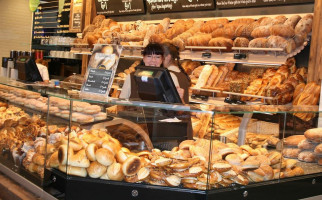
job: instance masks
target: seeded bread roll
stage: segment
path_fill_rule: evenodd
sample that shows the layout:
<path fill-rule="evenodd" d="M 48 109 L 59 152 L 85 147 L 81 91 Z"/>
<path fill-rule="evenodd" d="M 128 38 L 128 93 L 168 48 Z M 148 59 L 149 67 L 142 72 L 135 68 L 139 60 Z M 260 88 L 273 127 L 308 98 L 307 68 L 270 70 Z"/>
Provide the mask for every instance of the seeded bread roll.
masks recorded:
<path fill-rule="evenodd" d="M 249 42 L 250 42 L 247 38 L 243 37 L 238 37 L 234 40 L 233 45 L 235 47 L 247 47 L 249 46 Z"/>
<path fill-rule="evenodd" d="M 234 19 L 236 20 L 232 21 L 232 23 L 237 24 L 250 24 L 254 22 L 255 20 L 251 18 L 237 18 L 239 19 Z"/>
<path fill-rule="evenodd" d="M 268 44 L 267 43 L 267 39 L 265 38 L 258 38 L 254 39 L 249 42 L 249 47 L 252 48 L 267 48 Z"/>
<path fill-rule="evenodd" d="M 305 16 L 297 23 L 297 25 L 295 27 L 295 34 L 301 34 L 305 33 L 307 34 L 311 32 L 312 31 L 313 19 L 313 15 L 309 14 Z"/>
<path fill-rule="evenodd" d="M 267 41 L 267 44 L 268 48 L 282 48 L 286 53 L 290 53 L 294 50 L 295 46 L 294 40 L 289 40 L 289 41 L 282 37 L 278 36 L 270 36 Z"/>
<path fill-rule="evenodd" d="M 298 15 L 294 15 L 292 16 L 285 21 L 284 24 L 287 25 L 291 26 L 291 27 L 295 28 L 295 27 L 297 24 L 301 19 L 302 18 Z"/>

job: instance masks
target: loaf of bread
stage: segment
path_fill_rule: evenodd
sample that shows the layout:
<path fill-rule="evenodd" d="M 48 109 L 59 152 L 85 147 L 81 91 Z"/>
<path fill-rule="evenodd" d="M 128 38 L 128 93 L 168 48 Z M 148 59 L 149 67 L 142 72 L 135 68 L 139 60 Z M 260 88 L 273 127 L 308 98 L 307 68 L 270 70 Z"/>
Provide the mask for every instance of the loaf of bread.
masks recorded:
<path fill-rule="evenodd" d="M 298 147 L 298 145 L 301 141 L 306 139 L 304 135 L 292 135 L 294 136 L 290 136 L 284 139 L 284 145 L 289 147 L 290 146 L 294 147 Z"/>
<path fill-rule="evenodd" d="M 265 38 L 258 38 L 251 40 L 249 43 L 249 47 L 252 48 L 267 48 L 268 46 L 267 39 Z"/>
<path fill-rule="evenodd" d="M 196 88 L 200 88 L 205 86 L 209 77 L 210 76 L 212 72 L 214 67 L 210 65 L 205 65 L 200 75 L 197 83 L 195 87 Z"/>
<path fill-rule="evenodd" d="M 238 37 L 234 40 L 233 45 L 235 47 L 247 47 L 249 46 L 249 42 L 250 42 L 247 38 L 243 37 Z"/>
<path fill-rule="evenodd" d="M 213 38 L 209 41 L 208 45 L 210 46 L 221 47 L 227 47 L 227 49 L 225 50 L 230 51 L 233 45 L 233 41 L 230 39 L 222 37 L 216 37 L 218 38 Z"/>
<path fill-rule="evenodd" d="M 290 39 L 291 40 L 286 40 L 285 38 L 278 36 L 269 36 L 267 40 L 267 47 L 270 48 L 281 48 L 283 49 L 285 53 L 290 53 L 294 50 L 295 46 L 294 40 Z M 293 44 L 292 42 L 293 40 Z"/>
<path fill-rule="evenodd" d="M 260 26 L 254 29 L 251 33 L 251 37 L 256 38 L 266 37 L 270 36 L 271 32 L 270 30 L 271 26 L 269 25 L 265 26 Z"/>
<path fill-rule="evenodd" d="M 244 37 L 248 38 L 251 37 L 251 34 L 254 29 L 258 27 L 259 26 L 255 27 L 251 25 L 256 24 L 256 22 L 255 22 L 251 24 L 243 24 L 239 25 L 235 31 L 235 37 Z M 258 23 L 257 24 L 258 26 Z"/>
<path fill-rule="evenodd" d="M 219 28 L 221 28 L 225 25 L 218 23 L 210 23 L 209 21 L 207 22 L 201 27 L 200 31 L 206 33 L 211 33 L 215 30 Z"/>
<path fill-rule="evenodd" d="M 211 35 L 212 35 L 213 38 L 219 37 L 223 37 L 231 39 L 233 39 L 235 35 L 235 29 L 231 26 L 229 27 L 222 27 L 214 30 Z"/>
<path fill-rule="evenodd" d="M 287 19 L 284 15 L 280 15 L 278 16 L 277 16 L 273 19 L 272 24 L 275 25 L 279 24 L 283 24 Z"/>
<path fill-rule="evenodd" d="M 252 18 L 237 18 L 239 19 L 235 19 L 235 20 L 231 22 L 234 24 L 250 24 L 254 22 L 255 20 Z"/>
<path fill-rule="evenodd" d="M 291 26 L 283 24 L 276 24 L 278 25 L 274 25 L 270 27 L 270 34 L 272 35 L 279 36 L 287 38 L 290 38 L 294 36 L 295 34 L 294 28 L 291 27 Z"/>
<path fill-rule="evenodd" d="M 295 34 L 300 34 L 305 33 L 307 34 L 311 32 L 312 31 L 313 21 L 313 16 L 312 14 L 308 14 L 306 15 L 299 21 L 295 27 Z"/>
<path fill-rule="evenodd" d="M 282 152 L 283 156 L 289 158 L 295 158 L 297 159 L 299 154 L 301 151 L 300 149 L 296 148 L 284 148 Z"/>
<path fill-rule="evenodd" d="M 313 151 L 304 151 L 300 152 L 298 156 L 298 160 L 306 162 L 315 162 L 316 158 Z"/>
<path fill-rule="evenodd" d="M 317 143 L 312 142 L 307 139 L 302 140 L 298 145 L 298 148 L 304 150 L 313 150 L 317 145 Z"/>
<path fill-rule="evenodd" d="M 218 75 L 218 73 L 219 71 L 217 66 L 213 65 L 212 66 L 213 70 L 207 81 L 206 86 L 206 87 L 210 87 L 214 84 L 213 83 Z"/>
<path fill-rule="evenodd" d="M 292 28 L 296 28 L 295 27 L 300 20 L 301 20 L 301 16 L 297 15 L 294 15 L 290 17 L 284 22 L 284 25 L 288 25 L 292 27 Z"/>
<path fill-rule="evenodd" d="M 269 17 L 264 17 L 258 20 L 260 24 L 260 26 L 265 26 L 269 25 L 269 26 L 273 25 L 273 19 Z"/>
<path fill-rule="evenodd" d="M 312 128 L 314 129 L 310 129 L 306 131 L 305 130 L 304 136 L 311 141 L 315 142 L 320 143 L 322 142 L 322 128 Z"/>

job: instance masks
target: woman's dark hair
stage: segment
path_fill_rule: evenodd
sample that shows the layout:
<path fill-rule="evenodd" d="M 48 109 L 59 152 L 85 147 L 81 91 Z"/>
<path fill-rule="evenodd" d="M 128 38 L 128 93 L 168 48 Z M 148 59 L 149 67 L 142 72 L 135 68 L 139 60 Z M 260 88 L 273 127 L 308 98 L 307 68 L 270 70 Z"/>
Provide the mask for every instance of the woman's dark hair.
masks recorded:
<path fill-rule="evenodd" d="M 180 63 L 180 61 L 179 48 L 176 46 L 170 43 L 166 42 L 167 43 L 162 43 L 163 53 L 164 51 L 164 57 L 171 55 L 171 58 L 173 62 L 177 62 L 173 64 L 175 64 L 179 67 L 180 71 L 186 75 L 188 80 L 191 81 L 190 77 L 189 76 L 183 68 Z"/>
<path fill-rule="evenodd" d="M 146 55 L 150 55 L 154 54 L 157 55 L 162 55 L 163 57 L 164 51 L 163 53 L 163 49 L 161 45 L 157 43 L 149 43 L 144 49 L 142 52 L 143 57 L 144 56 Z"/>

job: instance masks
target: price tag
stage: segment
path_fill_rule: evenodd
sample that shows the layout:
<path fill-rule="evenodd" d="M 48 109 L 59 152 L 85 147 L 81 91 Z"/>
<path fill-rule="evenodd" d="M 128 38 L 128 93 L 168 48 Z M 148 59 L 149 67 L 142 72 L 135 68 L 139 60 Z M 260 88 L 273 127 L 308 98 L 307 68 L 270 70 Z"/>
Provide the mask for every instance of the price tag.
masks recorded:
<path fill-rule="evenodd" d="M 207 58 L 211 58 L 211 53 L 207 52 L 208 53 L 202 53 L 202 57 Z"/>

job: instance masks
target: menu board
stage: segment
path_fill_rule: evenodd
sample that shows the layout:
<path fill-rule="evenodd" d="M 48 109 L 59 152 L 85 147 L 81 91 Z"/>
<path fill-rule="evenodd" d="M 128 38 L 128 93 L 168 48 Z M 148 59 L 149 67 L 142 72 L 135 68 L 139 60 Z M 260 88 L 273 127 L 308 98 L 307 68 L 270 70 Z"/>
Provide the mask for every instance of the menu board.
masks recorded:
<path fill-rule="evenodd" d="M 312 3 L 315 1 L 313 0 L 216 0 L 216 7 L 219 8 L 233 8 L 248 7 L 263 6 L 267 6 L 284 5 L 291 4 L 308 3 Z"/>
<path fill-rule="evenodd" d="M 64 6 L 61 14 L 58 13 L 58 1 L 51 2 L 45 3 L 41 1 L 41 2 L 34 14 L 33 19 L 33 40 L 44 39 L 49 38 L 49 36 L 65 35 L 70 33 L 69 30 L 69 19 L 71 0 L 65 0 Z M 37 42 L 33 41 L 33 43 L 39 43 L 41 42 Z"/>
<path fill-rule="evenodd" d="M 106 94 L 108 86 L 109 85 L 112 74 L 112 70 L 96 69 L 89 69 L 89 71 L 87 79 L 85 83 L 84 82 L 84 87 L 83 89 L 85 92 L 89 92 L 99 94 Z"/>
<path fill-rule="evenodd" d="M 80 94 L 80 97 L 84 99 L 97 100 L 103 101 L 107 100 L 113 81 L 118 64 L 122 49 L 122 46 L 116 45 L 109 45 L 95 44 L 93 51 L 93 55 L 92 55 L 88 65 L 87 71 L 85 75 L 86 80 L 82 87 Z"/>
<path fill-rule="evenodd" d="M 184 11 L 205 10 L 213 9 L 215 8 L 214 4 L 214 0 L 146 0 L 147 7 L 149 13 L 153 13 L 172 12 Z"/>
<path fill-rule="evenodd" d="M 137 14 L 141 14 L 145 13 L 145 9 L 144 5 L 143 0 L 95 0 L 96 10 L 96 11 L 98 15 L 100 14 L 108 16 L 115 15 L 126 15 Z"/>

